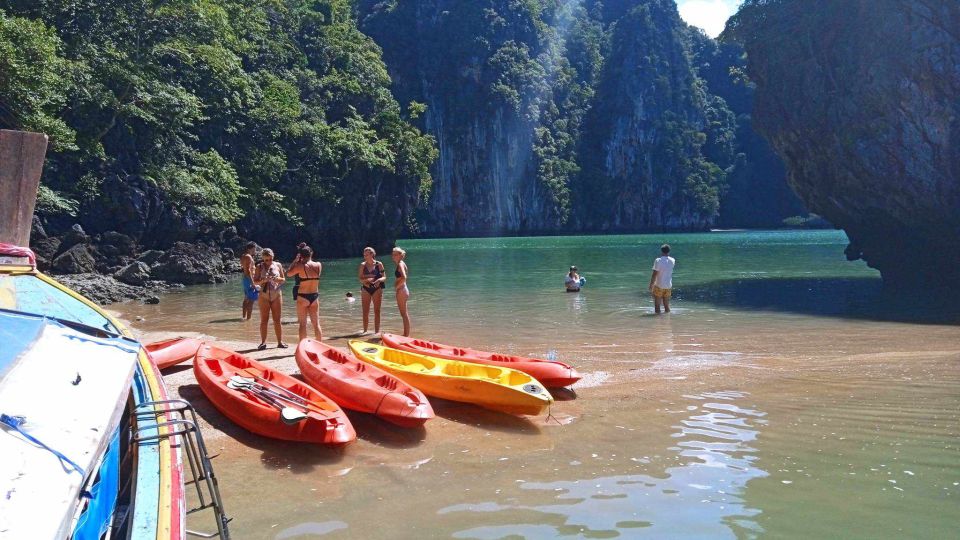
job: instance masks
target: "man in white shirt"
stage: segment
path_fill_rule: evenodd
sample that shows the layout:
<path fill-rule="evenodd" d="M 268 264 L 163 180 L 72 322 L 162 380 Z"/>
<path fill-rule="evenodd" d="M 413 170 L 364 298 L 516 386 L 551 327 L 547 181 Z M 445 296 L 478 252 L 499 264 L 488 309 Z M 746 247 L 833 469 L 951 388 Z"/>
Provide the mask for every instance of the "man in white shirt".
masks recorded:
<path fill-rule="evenodd" d="M 653 270 L 648 288 L 651 292 L 653 296 L 655 307 L 655 313 L 659 314 L 661 311 L 661 302 L 666 313 L 670 313 L 669 301 L 671 297 L 672 281 L 672 275 L 675 264 L 675 259 L 669 256 L 670 247 L 667 243 L 661 246 L 662 256 L 655 260 L 652 270 Z"/>

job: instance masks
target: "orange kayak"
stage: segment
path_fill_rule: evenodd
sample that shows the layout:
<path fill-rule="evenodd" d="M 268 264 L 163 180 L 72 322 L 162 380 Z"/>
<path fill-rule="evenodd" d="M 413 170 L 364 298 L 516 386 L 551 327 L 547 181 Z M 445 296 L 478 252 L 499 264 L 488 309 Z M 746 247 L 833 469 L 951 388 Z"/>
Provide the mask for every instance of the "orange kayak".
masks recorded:
<path fill-rule="evenodd" d="M 161 370 L 176 365 L 193 358 L 203 341 L 193 338 L 178 337 L 171 339 L 159 341 L 144 345 L 147 355 L 156 367 Z"/>
<path fill-rule="evenodd" d="M 508 368 L 523 372 L 533 377 L 548 387 L 558 387 L 569 386 L 580 380 L 581 376 L 574 368 L 561 362 L 507 355 L 452 346 L 426 340 L 385 333 L 382 336 L 382 343 L 388 347 L 432 357 L 469 362 Z"/>
<path fill-rule="evenodd" d="M 295 355 L 296 361 L 302 375 L 309 383 L 329 396 L 343 408 L 373 414 L 389 422 L 404 427 L 419 427 L 435 415 L 429 402 L 422 392 L 377 367 L 358 360 L 335 348 L 311 339 L 304 339 L 298 345 Z"/>
<path fill-rule="evenodd" d="M 216 408 L 238 425 L 258 435 L 283 440 L 335 445 L 348 443 L 356 439 L 355 430 L 347 417 L 337 404 L 307 384 L 270 368 L 243 355 L 204 343 L 195 354 L 194 372 L 203 392 Z M 272 397 L 265 398 L 252 391 L 228 386 L 230 382 L 239 378 L 253 379 L 259 388 L 268 388 L 273 396 L 288 396 L 283 399 Z M 281 411 L 278 402 L 303 414 L 305 418 L 295 423 L 286 423 L 281 417 Z"/>

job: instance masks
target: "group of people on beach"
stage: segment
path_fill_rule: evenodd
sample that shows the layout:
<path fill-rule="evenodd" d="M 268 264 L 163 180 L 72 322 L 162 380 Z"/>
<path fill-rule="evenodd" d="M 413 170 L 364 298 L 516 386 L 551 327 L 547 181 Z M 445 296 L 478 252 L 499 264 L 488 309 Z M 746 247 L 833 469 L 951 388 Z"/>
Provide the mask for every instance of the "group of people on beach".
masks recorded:
<path fill-rule="evenodd" d="M 322 263 L 313 260 L 313 250 L 304 243 L 298 244 L 296 257 L 286 269 L 276 259 L 272 249 L 266 248 L 261 251 L 261 262 L 257 263 L 255 259 L 257 244 L 250 242 L 245 245 L 240 261 L 244 298 L 242 309 L 242 319 L 251 320 L 254 302 L 258 305 L 260 314 L 260 332 L 261 342 L 257 350 L 266 349 L 269 322 L 272 317 L 278 348 L 288 348 L 282 337 L 281 317 L 282 305 L 282 288 L 288 277 L 294 279 L 293 294 L 297 311 L 299 340 L 306 339 L 308 323 L 312 328 L 315 338 L 322 342 L 322 330 L 319 320 L 319 282 L 322 271 Z M 361 335 L 369 333 L 369 312 L 372 304 L 374 313 L 374 333 L 380 334 L 381 303 L 388 278 L 383 263 L 376 259 L 376 252 L 371 246 L 363 249 L 363 259 L 358 268 L 358 278 L 361 288 L 362 315 L 363 327 Z M 407 286 L 408 268 L 405 262 L 406 251 L 396 246 L 391 253 L 396 266 L 394 283 L 397 303 L 403 323 L 403 336 L 409 336 L 411 323 L 407 307 L 410 292 Z M 351 292 L 346 293 L 347 301 L 355 301 Z"/>
<path fill-rule="evenodd" d="M 670 312 L 670 300 L 672 293 L 672 275 L 676 262 L 674 258 L 669 256 L 671 248 L 668 244 L 662 244 L 661 249 L 661 256 L 654 261 L 652 272 L 648 288 L 653 297 L 656 315 L 661 313 L 661 307 L 666 314 Z M 585 278 L 579 275 L 577 266 L 571 266 L 564 280 L 565 291 L 572 293 L 579 292 L 586 282 Z"/>

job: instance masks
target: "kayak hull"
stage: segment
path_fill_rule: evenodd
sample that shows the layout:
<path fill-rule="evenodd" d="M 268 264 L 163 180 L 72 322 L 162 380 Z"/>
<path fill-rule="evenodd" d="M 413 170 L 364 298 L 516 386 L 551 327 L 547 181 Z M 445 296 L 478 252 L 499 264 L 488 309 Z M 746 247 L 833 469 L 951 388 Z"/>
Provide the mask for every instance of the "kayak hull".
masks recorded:
<path fill-rule="evenodd" d="M 527 373 L 548 387 L 554 388 L 569 386 L 580 380 L 581 376 L 576 369 L 562 362 L 500 354 L 438 343 L 432 341 L 383 333 L 382 338 L 383 343 L 391 348 L 449 360 L 456 360 L 508 368 Z"/>
<path fill-rule="evenodd" d="M 342 445 L 355 440 L 356 434 L 352 424 L 337 404 L 307 384 L 270 368 L 243 355 L 204 343 L 196 353 L 194 364 L 195 375 L 203 392 L 215 407 L 232 421 L 247 430 L 262 436 L 282 440 L 331 445 Z M 278 408 L 243 390 L 227 388 L 227 383 L 233 376 L 252 377 L 265 386 L 270 387 L 263 379 L 288 390 L 310 403 L 311 408 L 306 411 L 306 419 L 291 425 L 283 422 Z"/>
<path fill-rule="evenodd" d="M 151 361 L 161 370 L 171 367 L 192 359 L 204 341 L 194 338 L 177 337 L 177 338 L 159 341 L 144 345 L 144 347 Z"/>
<path fill-rule="evenodd" d="M 294 356 L 301 373 L 308 383 L 323 392 L 343 408 L 371 414 L 401 427 L 419 427 L 435 416 L 432 407 L 422 392 L 375 366 L 358 360 L 333 347 L 311 339 L 303 339 L 298 346 Z"/>
<path fill-rule="evenodd" d="M 350 348 L 358 359 L 374 365 L 422 391 L 426 395 L 454 401 L 470 403 L 489 409 L 516 415 L 540 415 L 554 400 L 539 381 L 522 372 L 510 369 L 430 357 L 398 350 L 374 344 L 354 340 L 349 342 Z"/>

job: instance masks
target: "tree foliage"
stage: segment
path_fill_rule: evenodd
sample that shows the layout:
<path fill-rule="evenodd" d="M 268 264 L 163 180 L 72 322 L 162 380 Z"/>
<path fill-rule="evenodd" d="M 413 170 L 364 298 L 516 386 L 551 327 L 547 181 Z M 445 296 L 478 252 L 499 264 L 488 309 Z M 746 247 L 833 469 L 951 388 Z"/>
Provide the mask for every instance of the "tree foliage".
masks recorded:
<path fill-rule="evenodd" d="M 357 29 L 347 0 L 0 0 L 0 125 L 49 132 L 55 142 L 44 177 L 48 188 L 73 201 L 97 201 L 96 187 L 107 177 L 145 179 L 177 213 L 211 224 L 227 224 L 243 218 L 253 231 L 287 232 L 351 242 L 338 231 L 362 207 L 366 209 L 353 242 L 373 233 L 376 241 L 397 231 L 402 217 L 430 184 L 429 166 L 436 154 L 431 140 L 410 124 L 389 89 L 389 79 L 377 46 Z M 390 220 L 380 219 L 387 207 Z M 46 205 L 52 212 L 64 206 Z"/>

